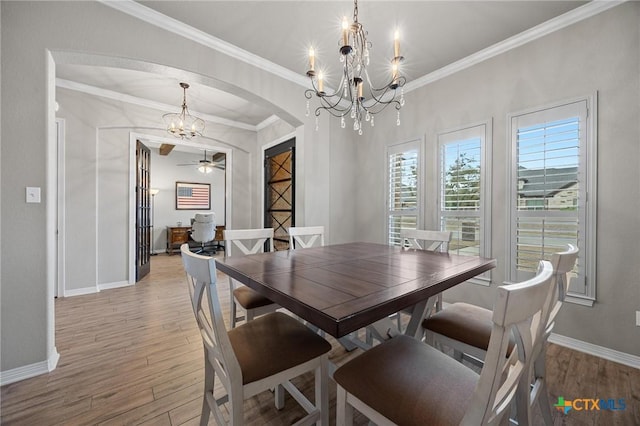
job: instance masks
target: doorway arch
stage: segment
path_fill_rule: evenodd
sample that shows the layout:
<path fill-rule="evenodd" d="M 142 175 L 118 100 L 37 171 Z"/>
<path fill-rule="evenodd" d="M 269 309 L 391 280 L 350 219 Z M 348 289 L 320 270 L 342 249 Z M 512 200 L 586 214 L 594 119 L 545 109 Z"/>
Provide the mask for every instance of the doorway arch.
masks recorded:
<path fill-rule="evenodd" d="M 59 206 L 64 210 L 65 199 L 60 200 L 57 185 L 58 162 L 55 114 L 56 96 L 56 65 L 61 64 L 102 66 L 149 72 L 185 79 L 232 93 L 268 108 L 282 120 L 294 126 L 298 126 L 302 123 L 290 113 L 242 88 L 216 79 L 212 77 L 159 64 L 132 59 L 86 53 L 73 52 L 61 50 L 48 50 L 46 75 L 47 79 L 47 129 L 48 129 L 46 162 L 47 166 L 47 196 L 46 218 L 47 240 L 47 277 L 46 281 L 47 291 L 46 315 L 47 319 L 47 355 L 49 371 L 53 370 L 57 363 L 59 356 L 55 346 L 55 310 L 54 297 L 58 281 L 57 272 L 59 262 L 65 262 L 64 256 L 59 260 L 58 242 L 60 238 L 65 239 L 65 235 L 57 236 L 59 218 L 57 211 Z M 227 153 L 230 169 L 231 169 L 233 149 L 240 148 L 218 146 L 219 150 Z M 232 180 L 228 179 L 228 194 L 231 193 Z M 136 134 L 136 127 L 130 127 L 130 135 Z M 136 263 L 130 259 L 132 250 L 130 250 L 129 268 Z M 129 273 L 129 281 L 135 282 Z M 227 210 L 232 205 L 228 201 Z M 131 234 L 131 226 L 128 233 Z"/>

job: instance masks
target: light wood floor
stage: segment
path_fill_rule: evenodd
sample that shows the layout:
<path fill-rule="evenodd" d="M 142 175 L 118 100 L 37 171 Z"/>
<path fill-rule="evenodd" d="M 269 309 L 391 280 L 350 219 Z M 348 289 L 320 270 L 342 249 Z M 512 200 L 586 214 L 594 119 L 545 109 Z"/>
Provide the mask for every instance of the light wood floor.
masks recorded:
<path fill-rule="evenodd" d="M 1 425 L 114 425 L 131 424 L 164 425 L 199 425 L 203 383 L 202 345 L 191 309 L 179 255 L 152 257 L 152 273 L 135 286 L 104 291 L 97 294 L 56 299 L 56 345 L 60 355 L 59 363 L 54 372 L 1 387 Z M 640 371 L 555 345 L 548 345 L 549 388 L 553 404 L 560 395 L 568 400 L 582 398 L 625 399 L 626 409 L 618 411 L 571 411 L 566 415 L 554 410 L 555 423 L 570 425 L 640 425 Z M 289 396 L 282 411 L 274 410 L 272 393 L 266 392 L 245 402 L 245 420 L 248 425 L 283 425 L 292 423 L 303 416 L 302 411 Z M 340 365 L 360 352 L 347 353 L 332 339 L 333 349 L 329 357 Z M 226 278 L 219 274 L 221 303 L 228 309 L 228 290 Z M 331 409 L 330 420 L 335 424 L 335 383 L 330 384 Z M 298 382 L 312 395 L 312 376 L 306 376 Z M 366 419 L 357 417 L 355 424 L 366 424 Z"/>

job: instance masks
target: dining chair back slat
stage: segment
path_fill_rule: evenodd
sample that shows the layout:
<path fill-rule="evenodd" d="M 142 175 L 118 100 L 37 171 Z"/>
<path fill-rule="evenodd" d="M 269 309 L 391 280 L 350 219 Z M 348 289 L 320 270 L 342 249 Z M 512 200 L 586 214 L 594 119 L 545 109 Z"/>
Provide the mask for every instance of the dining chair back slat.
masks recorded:
<path fill-rule="evenodd" d="M 403 246 L 423 250 L 445 252 L 449 252 L 449 245 L 451 238 L 451 231 L 445 231 L 424 230 L 412 229 L 403 229 L 400 233 Z"/>
<path fill-rule="evenodd" d="M 310 226 L 306 227 L 290 227 L 288 231 L 289 235 L 289 249 L 302 248 L 308 248 L 316 246 L 325 246 L 324 235 L 325 231 L 324 226 Z"/>
<path fill-rule="evenodd" d="M 225 257 L 231 257 L 233 250 L 232 246 L 237 248 L 245 255 L 255 254 L 264 251 L 264 244 L 268 241 L 269 251 L 274 251 L 273 237 L 274 233 L 273 228 L 265 228 L 261 229 L 249 229 L 225 230 L 224 233 L 225 244 L 229 245 L 225 252 Z"/>

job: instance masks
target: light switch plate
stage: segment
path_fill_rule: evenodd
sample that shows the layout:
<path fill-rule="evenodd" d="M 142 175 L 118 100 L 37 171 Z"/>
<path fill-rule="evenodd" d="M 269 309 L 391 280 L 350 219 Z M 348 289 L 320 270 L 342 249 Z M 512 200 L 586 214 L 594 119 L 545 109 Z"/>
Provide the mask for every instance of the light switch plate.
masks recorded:
<path fill-rule="evenodd" d="M 27 187 L 26 190 L 26 202 L 29 203 L 40 203 L 41 201 L 41 188 L 39 187 Z"/>
<path fill-rule="evenodd" d="M 640 311 L 636 311 L 636 326 L 640 326 Z"/>

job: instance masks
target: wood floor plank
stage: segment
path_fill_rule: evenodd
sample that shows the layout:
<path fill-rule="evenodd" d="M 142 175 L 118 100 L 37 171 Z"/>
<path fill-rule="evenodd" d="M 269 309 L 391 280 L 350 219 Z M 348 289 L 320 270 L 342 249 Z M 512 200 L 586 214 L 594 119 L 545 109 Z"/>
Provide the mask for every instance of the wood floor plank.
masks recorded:
<path fill-rule="evenodd" d="M 60 360 L 56 369 L 50 373 L 4 386 L 0 390 L 0 425 L 68 426 L 137 424 L 160 426 L 199 425 L 203 384 L 203 356 L 202 343 L 191 308 L 180 257 L 159 255 L 152 258 L 151 273 L 134 286 L 102 291 L 97 294 L 56 299 L 56 346 L 60 354 Z M 555 424 L 574 426 L 605 424 L 640 425 L 640 371 L 551 344 L 547 349 L 548 387 L 552 404 L 561 396 L 570 399 L 600 396 L 625 398 L 627 409 L 616 413 L 592 413 L 572 411 L 565 415 L 553 409 Z M 244 405 L 246 425 L 289 425 L 304 416 L 303 410 L 287 395 L 283 411 L 275 410 L 272 392 L 267 391 L 247 400 Z M 348 353 L 332 338 L 327 338 L 333 345 L 328 357 L 339 366 L 362 352 L 358 349 Z M 218 291 L 226 322 L 228 320 L 229 299 L 228 279 L 219 273 Z M 295 381 L 309 397 L 313 397 L 313 382 L 311 374 Z M 329 382 L 331 424 L 335 424 L 335 383 Z M 369 423 L 361 414 L 356 414 L 354 425 L 364 425 Z M 220 396 L 222 389 L 218 381 L 215 394 Z M 211 417 L 209 425 L 216 424 Z"/>
<path fill-rule="evenodd" d="M 640 369 L 628 369 L 629 373 L 630 389 L 630 403 L 628 404 L 633 414 L 632 415 L 631 420 L 633 420 L 635 425 L 640 425 Z"/>
<path fill-rule="evenodd" d="M 594 424 L 618 425 L 623 426 L 629 417 L 624 411 L 633 409 L 633 407 L 628 407 L 625 405 L 631 402 L 631 386 L 629 380 L 629 372 L 619 364 L 606 360 L 600 359 L 598 365 L 597 389 L 594 398 L 607 401 L 607 403 L 600 403 L 600 410 L 593 412 L 594 418 Z M 624 410 L 621 404 L 620 400 L 624 401 Z"/>

